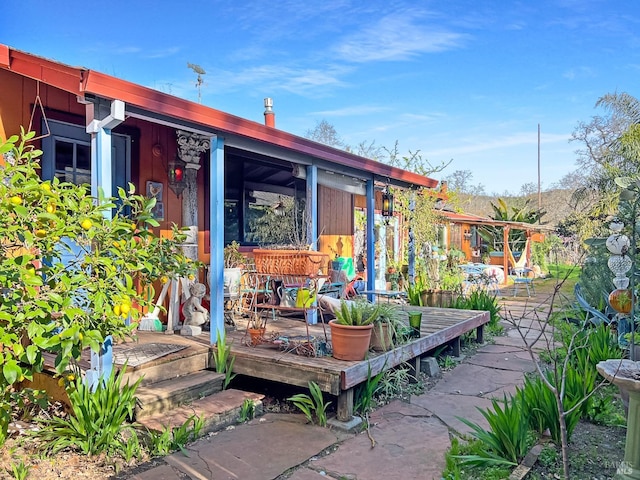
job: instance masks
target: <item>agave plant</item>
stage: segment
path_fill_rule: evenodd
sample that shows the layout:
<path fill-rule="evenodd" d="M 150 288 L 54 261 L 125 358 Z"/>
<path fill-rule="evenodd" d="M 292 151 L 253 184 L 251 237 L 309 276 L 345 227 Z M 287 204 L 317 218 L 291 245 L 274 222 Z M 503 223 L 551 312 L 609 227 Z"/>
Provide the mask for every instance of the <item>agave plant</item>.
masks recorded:
<path fill-rule="evenodd" d="M 348 304 L 342 300 L 340 309 L 335 312 L 337 324 L 351 326 L 362 326 L 369 325 L 375 322 L 380 315 L 379 312 L 379 306 L 365 301 L 355 301 Z"/>

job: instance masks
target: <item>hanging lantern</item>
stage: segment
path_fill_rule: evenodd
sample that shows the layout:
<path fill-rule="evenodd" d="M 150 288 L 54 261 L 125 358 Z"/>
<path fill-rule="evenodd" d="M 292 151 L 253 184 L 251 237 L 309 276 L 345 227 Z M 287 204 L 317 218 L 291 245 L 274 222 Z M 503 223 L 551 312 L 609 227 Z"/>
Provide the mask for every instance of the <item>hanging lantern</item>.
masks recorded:
<path fill-rule="evenodd" d="M 382 215 L 385 217 L 389 217 L 393 216 L 394 206 L 393 204 L 394 200 L 394 196 L 385 190 L 382 194 Z"/>
<path fill-rule="evenodd" d="M 185 169 L 186 163 L 178 158 L 168 163 L 168 184 L 172 191 L 178 196 L 180 196 L 182 192 L 186 187 L 185 173 Z"/>

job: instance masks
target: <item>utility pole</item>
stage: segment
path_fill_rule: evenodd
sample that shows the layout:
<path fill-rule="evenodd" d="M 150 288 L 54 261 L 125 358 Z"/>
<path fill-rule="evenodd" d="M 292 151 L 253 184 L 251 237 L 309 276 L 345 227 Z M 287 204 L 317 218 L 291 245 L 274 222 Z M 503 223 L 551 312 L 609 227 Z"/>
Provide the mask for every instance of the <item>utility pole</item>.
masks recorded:
<path fill-rule="evenodd" d="M 540 125 L 538 122 L 538 164 L 537 162 L 538 170 L 538 211 L 542 210 L 541 209 L 541 172 L 540 149 Z M 538 219 L 539 224 L 541 223 L 541 219 L 539 216 L 539 221 Z"/>

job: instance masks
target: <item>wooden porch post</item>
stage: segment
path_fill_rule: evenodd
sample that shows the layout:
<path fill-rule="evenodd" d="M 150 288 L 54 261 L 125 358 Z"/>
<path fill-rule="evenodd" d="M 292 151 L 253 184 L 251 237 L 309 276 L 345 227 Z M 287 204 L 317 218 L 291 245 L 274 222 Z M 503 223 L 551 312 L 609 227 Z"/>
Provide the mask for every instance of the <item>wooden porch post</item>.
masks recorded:
<path fill-rule="evenodd" d="M 209 274 L 211 302 L 210 323 L 210 344 L 216 344 L 219 332 L 221 340 L 225 338 L 224 317 L 224 283 L 223 279 L 224 259 L 223 253 L 224 247 L 224 138 L 213 136 L 210 141 L 210 176 L 209 180 L 210 196 L 210 253 L 210 265 Z"/>
<path fill-rule="evenodd" d="M 509 235 L 510 227 L 505 225 L 503 228 L 503 258 L 504 280 L 505 286 L 508 282 L 508 273 L 509 257 L 508 252 L 510 251 L 508 243 L 508 239 Z"/>

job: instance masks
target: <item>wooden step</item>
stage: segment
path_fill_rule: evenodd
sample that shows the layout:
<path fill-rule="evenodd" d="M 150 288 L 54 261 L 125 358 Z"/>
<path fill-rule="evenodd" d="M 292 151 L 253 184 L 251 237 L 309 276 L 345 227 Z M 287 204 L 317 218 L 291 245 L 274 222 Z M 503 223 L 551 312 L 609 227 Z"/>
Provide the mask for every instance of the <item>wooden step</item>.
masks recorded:
<path fill-rule="evenodd" d="M 227 389 L 195 401 L 188 405 L 181 406 L 164 413 L 141 418 L 138 422 L 149 429 L 160 432 L 167 428 L 181 427 L 191 416 L 196 415 L 204 420 L 204 428 L 200 433 L 201 437 L 207 433 L 225 428 L 238 422 L 244 399 L 250 399 L 254 404 L 256 417 L 263 414 L 262 400 L 264 395 L 232 389 Z"/>
<path fill-rule="evenodd" d="M 138 367 L 127 367 L 127 373 L 126 377 L 130 383 L 135 382 L 138 378 L 142 377 L 141 386 L 149 385 L 167 380 L 185 376 L 209 368 L 209 363 L 210 353 L 207 347 L 201 347 L 197 348 L 191 348 L 181 352 L 164 357 L 148 364 L 144 364 Z"/>
<path fill-rule="evenodd" d="M 136 409 L 136 419 L 147 417 L 168 411 L 175 408 L 221 391 L 225 375 L 206 370 L 175 378 L 164 380 L 150 385 L 140 386 L 136 393 L 139 405 Z M 173 363 L 165 367 L 166 368 L 173 368 Z"/>

